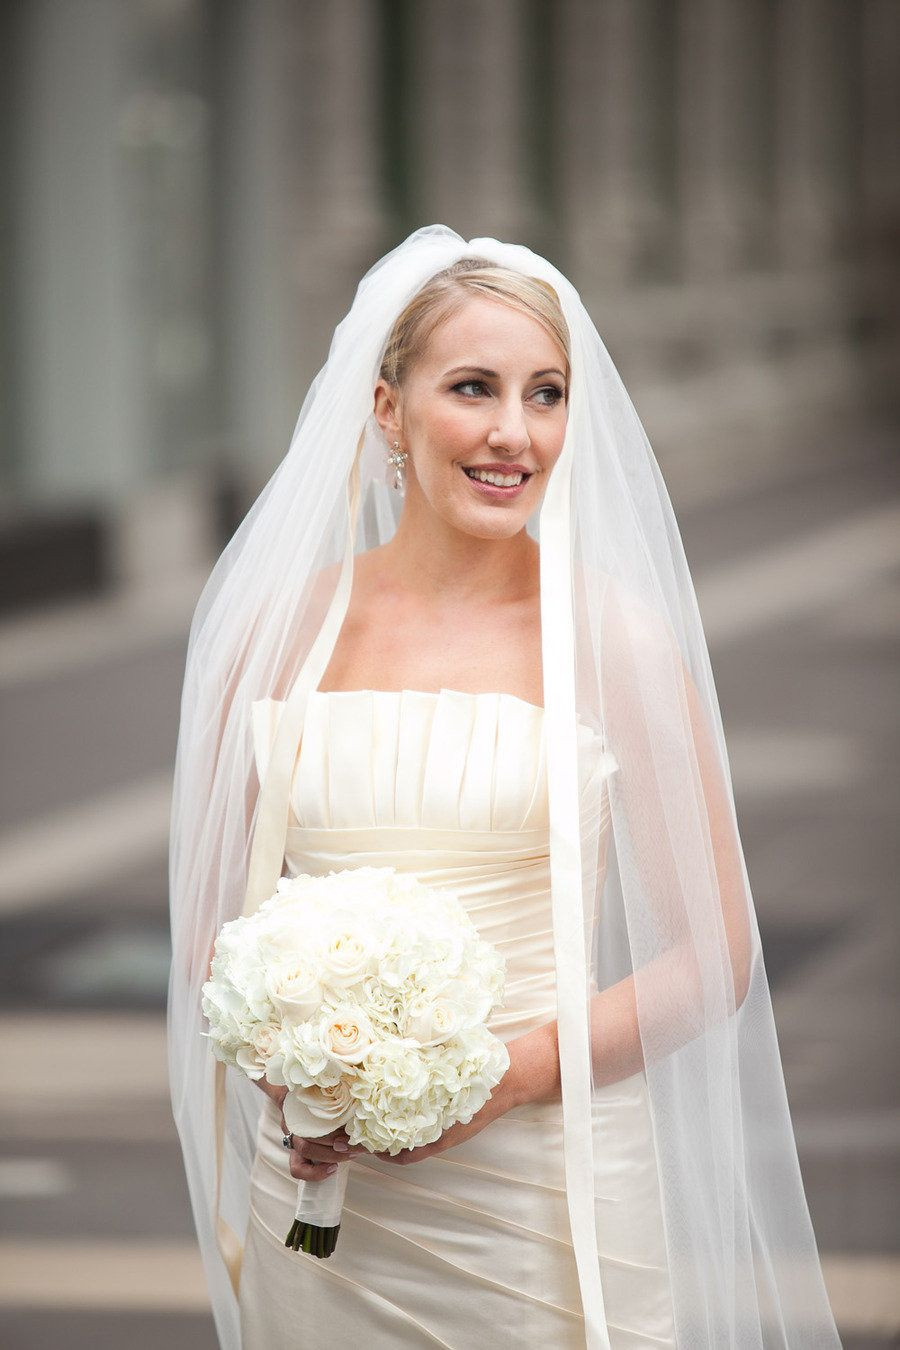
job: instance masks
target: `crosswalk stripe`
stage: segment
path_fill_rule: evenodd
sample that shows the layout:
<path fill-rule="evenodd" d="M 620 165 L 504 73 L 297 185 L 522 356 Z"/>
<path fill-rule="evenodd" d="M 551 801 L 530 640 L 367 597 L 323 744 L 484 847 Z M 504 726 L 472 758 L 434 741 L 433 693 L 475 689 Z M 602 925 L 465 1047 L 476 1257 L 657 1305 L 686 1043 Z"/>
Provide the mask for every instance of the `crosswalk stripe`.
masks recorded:
<path fill-rule="evenodd" d="M 893 503 L 866 510 L 780 545 L 772 545 L 754 555 L 723 565 L 698 578 L 696 585 L 699 607 L 710 646 L 719 649 L 730 642 L 740 640 L 777 622 L 830 606 L 857 592 L 874 578 L 900 565 L 900 504 Z"/>
<path fill-rule="evenodd" d="M 0 1239 L 0 1307 L 64 1308 L 76 1310 L 198 1312 L 208 1310 L 209 1302 L 199 1250 L 194 1242 L 170 1240 L 50 1240 L 44 1238 Z"/>
<path fill-rule="evenodd" d="M 120 1311 L 199 1312 L 209 1309 L 204 1273 L 196 1243 L 176 1240 L 51 1240 L 33 1237 L 0 1239 L 0 1306 L 17 1308 Z M 900 1331 L 900 1256 L 873 1254 L 826 1254 L 822 1256 L 823 1274 L 835 1317 L 841 1333 L 892 1336 Z"/>
<path fill-rule="evenodd" d="M 45 815 L 33 817 L 0 836 L 0 916 L 43 904 L 123 875 L 146 862 L 165 857 L 171 806 L 171 776 L 164 774 L 143 779 Z"/>

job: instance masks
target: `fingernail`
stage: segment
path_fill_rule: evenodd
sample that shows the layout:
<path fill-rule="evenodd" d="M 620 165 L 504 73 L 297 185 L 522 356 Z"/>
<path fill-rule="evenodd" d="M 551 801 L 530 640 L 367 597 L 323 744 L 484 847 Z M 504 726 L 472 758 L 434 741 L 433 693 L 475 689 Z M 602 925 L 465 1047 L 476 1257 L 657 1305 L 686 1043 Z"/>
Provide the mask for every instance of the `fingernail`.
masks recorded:
<path fill-rule="evenodd" d="M 331 1164 L 326 1169 L 326 1175 L 333 1173 L 337 1170 L 338 1164 Z"/>
<path fill-rule="evenodd" d="M 346 1141 L 338 1140 L 333 1143 L 334 1151 L 346 1152 L 349 1146 Z"/>

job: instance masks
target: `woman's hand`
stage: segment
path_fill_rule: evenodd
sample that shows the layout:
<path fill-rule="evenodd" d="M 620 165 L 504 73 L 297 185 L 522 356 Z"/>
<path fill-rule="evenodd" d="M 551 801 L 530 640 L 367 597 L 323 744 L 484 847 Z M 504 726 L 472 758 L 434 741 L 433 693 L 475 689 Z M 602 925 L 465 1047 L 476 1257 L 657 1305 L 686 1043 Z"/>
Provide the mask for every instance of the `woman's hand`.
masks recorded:
<path fill-rule="evenodd" d="M 310 1141 L 291 1134 L 293 1146 L 289 1155 L 289 1169 L 292 1176 L 299 1180 L 315 1180 L 322 1179 L 333 1171 L 339 1161 L 346 1161 L 349 1155 L 349 1148 L 345 1152 L 342 1146 L 347 1144 L 347 1135 L 343 1129 L 337 1129 L 327 1134 Z M 281 1130 L 285 1136 L 289 1132 L 282 1108 L 288 1087 L 271 1084 L 263 1074 L 259 1079 L 252 1080 L 279 1106 Z M 337 1142 L 337 1151 L 331 1146 Z M 315 1159 L 314 1163 L 308 1162 L 310 1158 Z"/>

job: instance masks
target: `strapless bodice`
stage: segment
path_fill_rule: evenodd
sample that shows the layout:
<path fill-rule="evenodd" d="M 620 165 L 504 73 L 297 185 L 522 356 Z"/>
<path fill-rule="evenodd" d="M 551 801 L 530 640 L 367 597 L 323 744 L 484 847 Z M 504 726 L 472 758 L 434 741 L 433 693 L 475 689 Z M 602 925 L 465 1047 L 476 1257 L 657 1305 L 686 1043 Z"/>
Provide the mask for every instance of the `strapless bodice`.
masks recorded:
<path fill-rule="evenodd" d="M 309 695 L 290 793 L 290 828 L 342 830 L 371 827 L 450 830 L 505 834 L 548 830 L 548 809 L 544 709 L 503 692 L 471 693 L 444 688 L 439 691 L 399 690 L 312 691 Z M 269 698 L 252 703 L 253 738 L 258 775 L 262 783 L 284 702 Z M 619 767 L 593 729 L 578 722 L 582 793 L 597 776 L 606 777 Z"/>

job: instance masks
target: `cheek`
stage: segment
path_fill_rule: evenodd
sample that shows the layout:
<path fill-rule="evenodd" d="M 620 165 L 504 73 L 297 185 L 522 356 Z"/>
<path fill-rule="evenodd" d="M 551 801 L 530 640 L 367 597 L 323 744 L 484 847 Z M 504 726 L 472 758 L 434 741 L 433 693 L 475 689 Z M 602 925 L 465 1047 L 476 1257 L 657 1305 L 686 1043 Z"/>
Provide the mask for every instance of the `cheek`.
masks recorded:
<path fill-rule="evenodd" d="M 469 410 L 469 415 L 451 410 L 439 412 L 429 420 L 428 434 L 434 451 L 442 452 L 449 458 L 454 458 L 474 444 L 481 444 L 483 437 Z"/>
<path fill-rule="evenodd" d="M 548 427 L 546 433 L 541 442 L 541 452 L 545 467 L 549 471 L 561 455 L 566 432 L 567 419 L 562 418 L 552 429 Z"/>

